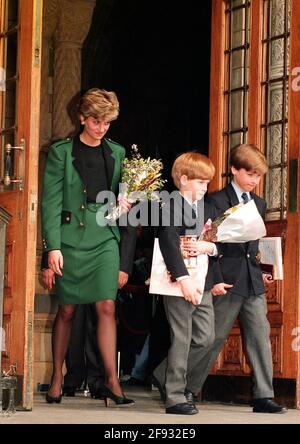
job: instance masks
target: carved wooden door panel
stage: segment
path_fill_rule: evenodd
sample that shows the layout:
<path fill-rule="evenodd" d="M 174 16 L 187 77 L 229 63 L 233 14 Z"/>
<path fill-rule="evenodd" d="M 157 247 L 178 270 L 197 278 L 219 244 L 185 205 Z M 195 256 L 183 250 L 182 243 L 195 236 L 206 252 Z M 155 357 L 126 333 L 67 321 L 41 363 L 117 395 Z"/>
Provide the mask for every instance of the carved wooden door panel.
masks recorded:
<path fill-rule="evenodd" d="M 285 378 L 295 378 L 297 358 L 291 347 L 293 328 L 297 327 L 297 309 L 293 317 L 291 304 L 299 285 L 299 274 L 295 270 L 299 248 L 297 234 L 294 253 L 291 249 L 292 233 L 296 228 L 297 196 L 297 169 L 293 179 L 290 161 L 292 156 L 291 137 L 296 130 L 295 114 L 290 106 L 294 92 L 289 86 L 292 56 L 297 57 L 290 50 L 297 38 L 297 17 L 291 13 L 291 8 L 298 13 L 298 2 L 293 0 L 212 0 L 211 110 L 210 137 L 210 157 L 216 166 L 216 175 L 211 185 L 210 191 L 222 188 L 228 181 L 228 162 L 230 150 L 240 143 L 253 143 L 260 147 L 267 157 L 269 170 L 264 182 L 256 192 L 267 201 L 268 209 L 266 227 L 269 236 L 281 236 L 284 249 L 284 281 L 276 281 L 267 291 L 268 317 L 271 327 L 271 340 L 273 356 L 274 377 Z M 243 348 L 238 319 L 214 368 L 214 373 L 226 375 L 248 375 L 250 371 Z M 294 195 L 290 187 L 295 182 Z M 294 284 L 294 291 L 288 291 Z M 290 267 L 296 272 L 292 275 Z"/>
<path fill-rule="evenodd" d="M 4 293 L 4 326 L 5 342 L 2 352 L 2 365 L 5 372 L 17 373 L 19 394 L 22 406 L 26 409 L 32 409 L 32 347 L 33 305 L 35 285 L 35 266 L 37 207 L 39 119 L 41 22 L 42 8 L 42 0 L 0 0 L 0 68 L 1 72 L 0 85 L 0 117 L 1 121 L 0 140 L 0 204 L 12 217 L 7 229 Z"/>

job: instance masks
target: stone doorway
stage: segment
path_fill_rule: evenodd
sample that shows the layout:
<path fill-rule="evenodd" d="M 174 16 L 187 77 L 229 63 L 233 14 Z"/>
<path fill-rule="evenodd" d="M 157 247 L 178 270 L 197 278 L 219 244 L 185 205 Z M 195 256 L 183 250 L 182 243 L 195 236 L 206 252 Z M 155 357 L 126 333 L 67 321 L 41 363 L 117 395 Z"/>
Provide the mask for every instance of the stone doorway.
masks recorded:
<path fill-rule="evenodd" d="M 72 135 L 78 130 L 74 105 L 81 91 L 95 86 L 116 91 L 120 101 L 121 111 L 119 119 L 112 125 L 109 136 L 129 149 L 132 143 L 138 144 L 143 154 L 162 158 L 171 189 L 170 166 L 178 153 L 196 148 L 207 155 L 209 134 L 209 100 L 211 17 L 211 0 L 196 2 L 188 0 L 178 6 L 171 0 L 143 0 L 44 0 L 42 70 L 39 182 L 40 191 L 48 148 L 52 141 Z M 40 226 L 38 226 L 35 313 L 35 371 L 34 390 L 49 384 L 51 372 L 51 330 L 56 308 L 55 295 L 47 293 L 41 285 L 40 278 L 41 245 Z"/>

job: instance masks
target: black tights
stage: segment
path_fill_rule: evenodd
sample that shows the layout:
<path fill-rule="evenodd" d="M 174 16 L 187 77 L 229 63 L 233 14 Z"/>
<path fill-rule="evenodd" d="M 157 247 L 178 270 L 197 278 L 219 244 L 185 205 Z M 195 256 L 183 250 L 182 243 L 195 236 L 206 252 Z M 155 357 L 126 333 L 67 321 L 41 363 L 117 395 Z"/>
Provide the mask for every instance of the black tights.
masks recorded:
<path fill-rule="evenodd" d="M 114 301 L 111 300 L 97 301 L 95 305 L 98 318 L 97 325 L 97 339 L 100 353 L 102 357 L 105 370 L 105 377 L 106 385 L 117 395 L 122 396 L 122 391 L 118 381 L 116 365 L 116 332 L 115 309 Z M 66 304 L 59 307 L 54 323 L 52 337 L 53 369 L 52 379 L 49 394 L 54 397 L 60 395 L 63 378 L 62 371 L 63 363 L 67 352 L 70 336 L 72 322 L 75 312 L 75 306 L 71 304 Z"/>

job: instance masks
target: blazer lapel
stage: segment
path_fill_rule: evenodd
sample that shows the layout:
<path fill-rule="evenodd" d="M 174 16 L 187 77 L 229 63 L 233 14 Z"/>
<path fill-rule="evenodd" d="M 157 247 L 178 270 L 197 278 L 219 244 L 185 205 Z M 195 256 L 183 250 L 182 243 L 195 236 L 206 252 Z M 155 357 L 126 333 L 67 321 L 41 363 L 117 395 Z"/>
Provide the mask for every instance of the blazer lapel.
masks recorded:
<path fill-rule="evenodd" d="M 79 135 L 78 135 L 74 137 L 73 141 L 72 154 L 73 158 L 74 158 L 72 162 L 74 166 L 81 178 L 84 184 L 86 183 L 86 180 L 84 167 L 80 149 L 79 145 L 80 143 Z"/>
<path fill-rule="evenodd" d="M 116 155 L 112 148 L 110 146 L 106 139 L 102 139 L 102 144 L 103 154 L 106 166 L 107 181 L 108 187 L 110 190 L 114 190 L 114 189 L 116 185 L 116 180 L 119 181 L 119 179 L 116 175 L 120 173 L 118 172 L 115 164 L 116 162 Z"/>
<path fill-rule="evenodd" d="M 188 234 L 195 235 L 199 236 L 201 231 L 202 227 L 199 226 L 199 222 L 202 219 L 196 215 L 194 210 L 189 202 L 178 192 L 174 200 L 174 214 L 180 214 L 181 210 L 182 220 L 184 225 L 184 229 L 188 231 Z M 200 203 L 199 205 L 197 201 L 197 211 L 199 216 L 202 209 L 200 207 Z"/>
<path fill-rule="evenodd" d="M 230 204 L 231 207 L 239 204 L 239 201 L 237 196 L 233 187 L 231 184 L 231 183 L 226 186 L 225 191 L 228 197 Z"/>
<path fill-rule="evenodd" d="M 261 202 L 256 195 L 257 194 L 251 193 L 250 192 L 251 197 L 254 201 L 261 216 L 263 217 L 263 208 L 261 204 Z"/>

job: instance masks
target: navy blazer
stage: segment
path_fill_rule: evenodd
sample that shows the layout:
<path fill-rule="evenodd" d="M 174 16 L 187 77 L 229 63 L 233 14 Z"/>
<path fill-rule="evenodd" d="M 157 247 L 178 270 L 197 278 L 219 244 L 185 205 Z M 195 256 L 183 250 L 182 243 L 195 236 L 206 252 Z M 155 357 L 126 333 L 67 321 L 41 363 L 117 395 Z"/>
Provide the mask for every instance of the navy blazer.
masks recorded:
<path fill-rule="evenodd" d="M 265 292 L 261 269 L 256 257 L 258 252 L 258 246 L 259 240 L 242 243 L 218 243 L 219 260 L 214 267 L 214 280 L 215 284 L 223 282 L 233 285 L 232 292 L 245 296 L 250 295 L 258 295 Z M 208 195 L 207 200 L 210 204 L 214 205 L 219 215 L 229 208 L 239 203 L 235 190 L 230 183 L 223 189 L 217 192 Z M 267 206 L 265 201 L 255 194 L 250 192 L 251 197 L 254 201 L 261 216 L 264 218 Z"/>

